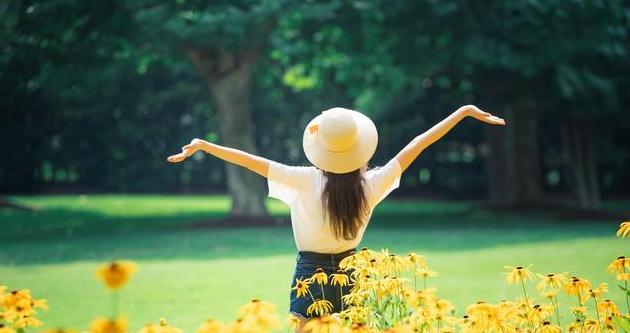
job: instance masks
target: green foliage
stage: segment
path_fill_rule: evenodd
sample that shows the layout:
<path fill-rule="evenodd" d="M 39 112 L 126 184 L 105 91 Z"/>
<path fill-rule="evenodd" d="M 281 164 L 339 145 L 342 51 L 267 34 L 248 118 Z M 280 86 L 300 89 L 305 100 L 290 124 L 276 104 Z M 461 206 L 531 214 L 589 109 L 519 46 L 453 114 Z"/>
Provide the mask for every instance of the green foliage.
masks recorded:
<path fill-rule="evenodd" d="M 337 105 L 356 108 L 372 116 L 379 126 L 380 138 L 375 164 L 383 163 L 415 136 L 462 104 L 475 102 L 483 107 L 513 107 L 516 100 L 525 96 L 535 101 L 542 127 L 541 165 L 554 175 L 551 189 L 562 192 L 567 186 L 566 176 L 558 171 L 562 163 L 560 126 L 570 117 L 597 124 L 601 182 L 604 193 L 624 194 L 630 179 L 623 167 L 630 161 L 629 142 L 622 129 L 630 125 L 630 117 L 624 109 L 628 101 L 629 45 L 628 6 L 622 1 L 489 1 L 479 2 L 441 1 L 264 1 L 117 1 L 97 2 L 49 0 L 41 2 L 11 1 L 0 8 L 0 37 L 6 43 L 0 56 L 1 124 L 10 124 L 1 131 L 0 191 L 80 190 L 117 191 L 224 190 L 223 163 L 203 157 L 180 166 L 169 166 L 163 159 L 194 137 L 216 138 L 219 127 L 206 84 L 189 60 L 186 51 L 190 46 L 214 50 L 217 54 L 266 45 L 256 62 L 253 104 L 257 143 L 263 155 L 288 163 L 305 164 L 300 144 L 304 124 L 321 110 Z M 473 197 L 484 197 L 486 183 L 484 161 L 487 152 L 479 126 L 465 125 L 423 154 L 404 180 L 401 192 Z"/>

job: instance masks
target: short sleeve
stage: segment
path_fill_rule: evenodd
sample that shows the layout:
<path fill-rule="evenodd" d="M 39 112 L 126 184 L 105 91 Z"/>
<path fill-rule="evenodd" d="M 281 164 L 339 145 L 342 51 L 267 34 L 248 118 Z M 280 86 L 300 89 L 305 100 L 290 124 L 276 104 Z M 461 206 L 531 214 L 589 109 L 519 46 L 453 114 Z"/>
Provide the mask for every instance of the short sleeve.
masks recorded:
<path fill-rule="evenodd" d="M 369 188 L 370 201 L 375 205 L 384 199 L 390 192 L 399 187 L 402 170 L 400 164 L 395 157 L 386 164 L 384 166 L 375 168 L 367 171 L 364 177 L 368 188 Z"/>
<path fill-rule="evenodd" d="M 282 201 L 288 205 L 291 205 L 300 190 L 308 189 L 312 182 L 313 175 L 316 170 L 314 167 L 296 166 L 289 166 L 278 162 L 270 161 L 267 178 L 268 186 L 268 196 Z"/>

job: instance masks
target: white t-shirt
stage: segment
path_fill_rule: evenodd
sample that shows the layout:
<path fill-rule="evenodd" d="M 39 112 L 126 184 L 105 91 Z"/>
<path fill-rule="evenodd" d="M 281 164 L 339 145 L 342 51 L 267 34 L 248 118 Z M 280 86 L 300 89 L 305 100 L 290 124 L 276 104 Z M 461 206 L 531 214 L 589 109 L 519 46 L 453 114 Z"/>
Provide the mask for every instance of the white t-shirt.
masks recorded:
<path fill-rule="evenodd" d="M 309 251 L 323 253 L 339 253 L 358 246 L 361 240 L 375 206 L 381 201 L 393 190 L 399 187 L 400 179 L 402 171 L 398 160 L 394 158 L 382 167 L 369 170 L 364 174 L 364 191 L 367 201 L 369 211 L 354 240 L 337 239 L 327 220 L 322 206 L 321 197 L 326 180 L 322 171 L 313 166 L 309 167 L 301 166 L 290 166 L 271 161 L 269 166 L 268 177 L 269 197 L 281 200 L 290 207 L 293 232 L 298 251 Z"/>

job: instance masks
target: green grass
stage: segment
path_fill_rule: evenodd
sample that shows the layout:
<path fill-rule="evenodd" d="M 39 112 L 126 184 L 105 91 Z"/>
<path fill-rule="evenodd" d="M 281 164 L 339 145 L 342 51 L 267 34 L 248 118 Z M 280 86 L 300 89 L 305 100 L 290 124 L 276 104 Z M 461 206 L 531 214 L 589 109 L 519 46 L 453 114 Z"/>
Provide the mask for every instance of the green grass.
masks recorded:
<path fill-rule="evenodd" d="M 14 197 L 16 202 L 39 207 L 35 212 L 0 210 L 0 283 L 15 288 L 31 288 L 34 295 L 48 299 L 51 308 L 40 316 L 48 325 L 84 329 L 95 316 L 109 314 L 109 294 L 94 277 L 94 269 L 103 261 L 115 258 L 133 259 L 139 263 L 139 272 L 121 293 L 122 311 L 131 319 L 131 331 L 136 331 L 143 324 L 163 318 L 189 332 L 208 317 L 226 320 L 234 317 L 237 307 L 255 297 L 276 303 L 281 314 L 287 310 L 289 285 L 295 258 L 295 248 L 290 227 L 231 228 L 191 228 L 189 224 L 225 217 L 230 203 L 224 196 L 108 196 L 68 196 Z M 560 220 L 545 212 L 522 214 L 498 213 L 480 208 L 473 202 L 387 201 L 376 210 L 362 244 L 376 249 L 383 248 L 402 254 L 413 251 L 426 255 L 432 268 L 441 274 L 429 284 L 436 286 L 441 297 L 451 300 L 461 315 L 466 305 L 481 299 L 491 302 L 518 297 L 520 288 L 504 284 L 503 265 L 533 265 L 532 270 L 542 273 L 569 271 L 596 283 L 608 282 L 611 290 L 610 298 L 623 305 L 614 277 L 605 272 L 606 266 L 618 255 L 627 254 L 628 243 L 613 237 L 619 221 L 593 220 Z M 267 203 L 274 216 L 287 217 L 287 209 L 276 200 Z M 561 302 L 574 305 L 562 297 Z"/>

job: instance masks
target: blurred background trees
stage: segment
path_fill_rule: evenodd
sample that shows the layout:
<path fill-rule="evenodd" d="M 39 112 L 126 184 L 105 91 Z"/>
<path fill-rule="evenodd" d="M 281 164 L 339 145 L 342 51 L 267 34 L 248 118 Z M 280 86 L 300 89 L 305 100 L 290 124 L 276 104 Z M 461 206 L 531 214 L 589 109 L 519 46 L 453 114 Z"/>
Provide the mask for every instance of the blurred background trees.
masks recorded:
<path fill-rule="evenodd" d="M 340 106 L 359 109 L 372 117 L 379 128 L 379 145 L 374 165 L 382 164 L 413 138 L 462 104 L 473 103 L 508 120 L 508 127 L 495 129 L 467 121 L 422 155 L 404 175 L 400 195 L 483 199 L 500 206 L 564 204 L 583 209 L 597 209 L 602 198 L 626 196 L 630 193 L 630 115 L 627 111 L 630 87 L 630 7 L 625 1 L 397 1 L 187 1 L 123 1 L 89 2 L 74 0 L 10 1 L 0 5 L 2 52 L 0 56 L 0 124 L 0 191 L 6 193 L 63 192 L 230 192 L 235 215 L 265 215 L 262 199 L 266 189 L 260 178 L 200 153 L 183 165 L 169 165 L 165 159 L 194 137 L 200 137 L 292 164 L 307 164 L 301 149 L 302 130 L 308 120 L 326 108 Z"/>

